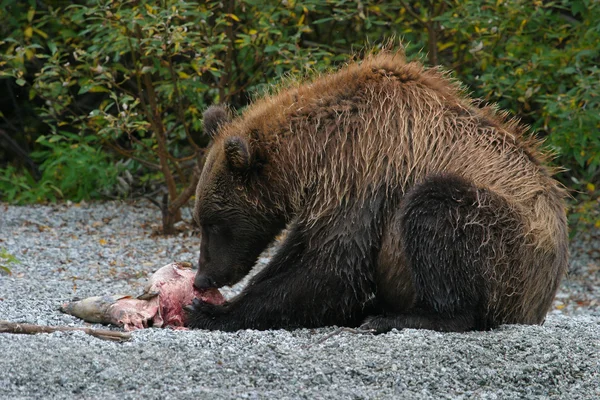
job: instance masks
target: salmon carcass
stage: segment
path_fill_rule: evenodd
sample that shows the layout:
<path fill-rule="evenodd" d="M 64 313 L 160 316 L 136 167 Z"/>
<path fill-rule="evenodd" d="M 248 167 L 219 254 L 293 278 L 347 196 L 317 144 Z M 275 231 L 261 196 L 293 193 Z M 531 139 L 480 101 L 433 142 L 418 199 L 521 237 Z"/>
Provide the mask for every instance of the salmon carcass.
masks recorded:
<path fill-rule="evenodd" d="M 155 272 L 148 281 L 144 289 L 144 293 L 137 297 L 126 295 L 96 296 L 63 304 L 60 309 L 64 312 L 93 323 L 113 324 L 122 327 L 127 331 L 151 327 L 170 327 L 178 329 L 183 329 L 185 321 L 184 307 L 192 303 L 195 298 L 213 304 L 223 304 L 225 300 L 217 288 L 202 290 L 196 289 L 193 284 L 195 276 L 195 271 L 191 269 L 191 264 L 184 262 L 175 262 L 164 266 Z"/>

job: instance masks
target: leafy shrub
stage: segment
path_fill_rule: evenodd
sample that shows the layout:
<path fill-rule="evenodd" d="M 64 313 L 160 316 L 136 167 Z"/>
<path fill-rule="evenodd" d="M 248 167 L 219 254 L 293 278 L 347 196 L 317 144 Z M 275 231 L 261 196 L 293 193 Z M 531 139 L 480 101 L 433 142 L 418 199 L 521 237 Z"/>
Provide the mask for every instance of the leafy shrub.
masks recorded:
<path fill-rule="evenodd" d="M 109 155 L 99 146 L 94 146 L 95 138 L 91 136 L 80 137 L 68 132 L 60 132 L 60 135 L 40 136 L 37 141 L 43 148 L 31 154 L 32 158 L 40 163 L 41 179 L 36 181 L 30 174 L 19 174 L 15 167 L 10 166 L 0 171 L 0 192 L 7 201 L 17 203 L 31 203 L 49 200 L 70 199 L 74 201 L 78 201 L 104 197 L 118 184 L 119 173 L 123 168 L 123 164 L 115 164 Z"/>
<path fill-rule="evenodd" d="M 167 194 L 160 203 L 165 231 L 172 231 L 173 223 L 179 219 L 179 209 L 193 193 L 202 163 L 203 148 L 209 140 L 201 134 L 200 114 L 207 104 L 221 101 L 242 105 L 249 102 L 249 93 L 264 90 L 268 76 L 296 73 L 316 63 L 315 59 L 329 54 L 322 51 L 311 52 L 298 46 L 307 8 L 248 2 L 237 8 L 235 1 L 198 3 L 179 0 L 168 0 L 158 6 L 151 2 L 135 2 L 102 0 L 45 10 L 39 15 L 32 5 L 20 22 L 26 30 L 13 32 L 21 38 L 8 37 L 5 55 L 6 74 L 15 80 L 16 85 L 29 87 L 29 98 L 43 100 L 39 115 L 48 126 L 49 132 L 36 141 L 46 149 L 31 156 L 47 156 L 41 167 L 44 171 L 43 183 L 36 187 L 36 198 L 42 200 L 95 196 L 115 181 L 117 173 L 105 157 L 92 149 L 103 147 L 115 155 L 132 159 L 149 173 L 159 171 L 163 178 Z M 101 176 L 100 180 L 77 180 L 80 165 L 88 165 L 90 176 Z M 31 63 L 43 65 L 32 78 L 27 75 Z M 46 185 L 46 177 L 60 178 L 62 183 Z M 75 146 L 79 147 L 79 154 L 67 154 Z M 48 28 L 55 34 L 51 36 L 43 30 Z M 97 173 L 108 166 L 105 175 Z M 73 184 L 81 186 L 75 193 Z M 19 185 L 26 190 L 33 186 Z M 21 199 L 32 197 L 24 194 Z"/>
<path fill-rule="evenodd" d="M 547 142 L 558 155 L 558 163 L 570 170 L 563 178 L 576 179 L 567 184 L 597 181 L 600 177 L 600 72 L 598 65 L 600 58 L 600 3 L 586 0 L 544 2 L 527 0 L 505 1 L 487 1 L 477 2 L 456 2 L 456 7 L 436 19 L 445 27 L 442 57 L 447 57 L 449 66 L 482 98 L 498 103 L 501 107 L 512 111 L 526 122 L 540 135 L 548 138 Z M 580 189 L 586 185 L 575 185 Z"/>
<path fill-rule="evenodd" d="M 5 122 L 0 128 L 14 133 L 18 143 L 36 148 L 32 155 L 44 171 L 40 182 L 9 165 L 0 173 L 3 196 L 10 201 L 33 201 L 100 196 L 119 180 L 116 159 L 133 159 L 128 168 L 142 180 L 162 176 L 169 200 L 162 204 L 163 216 L 176 218 L 178 208 L 191 194 L 208 140 L 201 131 L 201 112 L 209 103 L 224 102 L 240 108 L 285 76 L 324 70 L 347 60 L 369 48 L 380 47 L 394 37 L 401 38 L 410 57 L 445 66 L 473 92 L 473 96 L 497 103 L 529 124 L 558 155 L 557 163 L 568 169 L 560 176 L 564 183 L 586 194 L 586 184 L 600 185 L 600 145 L 599 80 L 600 2 L 589 0 L 560 0 L 549 2 L 525 0 L 368 1 L 326 0 L 206 1 L 166 0 L 162 2 L 112 0 L 81 0 L 73 4 L 60 1 L 2 3 L 10 10 L 0 28 L 2 34 L 0 68 L 7 87 L 16 93 L 7 106 L 0 102 Z M 83 165 L 106 173 L 79 190 L 73 176 L 66 170 Z M 17 188 L 8 189 L 7 180 L 12 180 Z"/>

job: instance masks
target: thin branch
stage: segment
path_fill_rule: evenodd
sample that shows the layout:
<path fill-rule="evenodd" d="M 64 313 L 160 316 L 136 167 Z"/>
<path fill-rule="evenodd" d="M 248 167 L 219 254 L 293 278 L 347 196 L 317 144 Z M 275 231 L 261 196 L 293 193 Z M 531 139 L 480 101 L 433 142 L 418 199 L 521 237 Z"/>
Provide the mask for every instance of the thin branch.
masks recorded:
<path fill-rule="evenodd" d="M 105 141 L 104 144 L 111 148 L 113 150 L 125 157 L 132 159 L 149 168 L 160 171 L 162 169 L 159 165 L 149 162 L 138 157 L 133 155 L 133 153 L 128 151 L 113 143 L 109 141 Z"/>
<path fill-rule="evenodd" d="M 200 175 L 199 171 L 195 171 L 191 178 L 190 183 L 184 190 L 171 204 L 169 208 L 171 213 L 175 211 L 175 210 L 179 210 L 189 199 L 195 192 L 197 184 L 199 180 L 199 175 Z"/>
<path fill-rule="evenodd" d="M 14 323 L 0 319 L 0 333 L 27 334 L 49 333 L 58 332 L 81 331 L 85 333 L 101 339 L 122 342 L 127 341 L 131 339 L 131 334 L 117 331 L 79 327 L 51 326 L 47 326 L 23 323 Z"/>
<path fill-rule="evenodd" d="M 427 23 L 421 19 L 420 15 L 417 14 L 404 0 L 400 0 L 400 2 L 404 7 L 409 14 L 419 22 L 422 26 L 427 27 Z"/>
<path fill-rule="evenodd" d="M 135 136 L 133 135 L 128 131 L 126 132 L 129 140 L 138 144 L 144 148 L 144 150 L 149 151 L 147 152 L 153 153 L 154 151 L 150 148 L 148 146 Z"/>
<path fill-rule="evenodd" d="M 327 50 L 340 54 L 351 54 L 352 50 L 334 46 L 328 45 L 324 45 L 314 41 L 302 39 L 302 43 L 308 46 L 312 47 L 316 49 L 325 47 Z"/>
<path fill-rule="evenodd" d="M 440 16 L 445 10 L 447 6 L 447 4 L 445 1 L 441 1 L 438 5 L 437 9 L 434 12 L 434 18 L 436 18 Z"/>
<path fill-rule="evenodd" d="M 167 152 L 167 156 L 168 160 L 172 162 L 173 166 L 175 169 L 175 175 L 172 176 L 174 180 L 178 177 L 181 183 L 185 183 L 187 181 L 179 164 L 176 157 L 169 152 Z"/>
<path fill-rule="evenodd" d="M 226 33 L 229 43 L 226 51 L 224 67 L 225 67 L 225 72 L 221 76 L 219 83 L 219 99 L 221 103 L 227 103 L 230 97 L 230 94 L 225 95 L 225 87 L 229 86 L 231 75 L 231 71 L 234 47 L 234 41 L 233 28 L 232 26 L 234 22 L 230 21 L 227 25 L 225 29 Z M 235 4 L 234 0 L 228 0 L 226 6 L 227 7 L 226 12 L 228 14 L 232 14 L 235 10 Z"/>
<path fill-rule="evenodd" d="M 150 112 L 149 112 L 147 103 L 143 94 L 143 88 L 140 76 L 141 76 L 141 72 L 139 68 L 139 63 L 137 59 L 135 51 L 131 40 L 132 32 L 129 31 L 124 23 L 121 24 L 126 30 L 128 44 L 131 54 L 134 67 L 138 93 L 138 97 L 142 106 L 143 112 L 149 122 L 151 119 Z M 141 42 L 141 38 L 137 40 Z"/>
<path fill-rule="evenodd" d="M 165 130 L 162 121 L 159 106 L 156 100 L 157 97 L 151 77 L 149 73 L 145 72 L 143 75 L 143 80 L 145 89 L 148 96 L 148 101 L 150 108 L 151 116 L 150 121 L 157 140 L 158 148 L 157 152 L 160 162 L 162 173 L 163 173 L 170 197 L 173 199 L 177 197 L 177 188 L 169 167 L 167 154 L 168 152 L 165 135 Z M 136 36 L 141 42 L 142 38 L 142 34 L 140 26 L 136 24 Z M 150 66 L 147 59 L 142 60 L 146 66 Z"/>
<path fill-rule="evenodd" d="M 152 203 L 158 208 L 162 210 L 162 208 L 161 204 L 157 201 L 150 195 L 144 195 L 143 197 L 145 198 Z"/>
<path fill-rule="evenodd" d="M 185 118 L 183 110 L 183 105 L 181 100 L 181 96 L 177 79 L 175 76 L 174 68 L 171 55 L 168 58 L 169 71 L 174 88 L 176 99 L 176 106 L 177 112 L 176 114 L 179 122 L 184 128 L 188 142 L 193 147 L 195 151 L 198 151 L 200 148 L 194 141 L 189 130 L 189 125 L 185 122 Z"/>
<path fill-rule="evenodd" d="M 18 143 L 11 138 L 4 130 L 0 129 L 0 143 L 3 139 L 6 142 L 8 147 L 12 148 L 14 152 L 18 154 L 21 159 L 24 160 L 25 164 L 29 166 L 31 173 L 35 180 L 37 181 L 41 178 L 41 174 L 38 165 L 31 159 L 26 151 L 20 147 Z"/>
<path fill-rule="evenodd" d="M 183 157 L 179 158 L 174 157 L 170 158 L 175 162 L 181 163 L 184 162 L 192 160 L 197 158 L 199 153 L 203 150 L 202 149 L 198 149 L 198 152 L 195 152 L 195 153 L 188 156 Z"/>

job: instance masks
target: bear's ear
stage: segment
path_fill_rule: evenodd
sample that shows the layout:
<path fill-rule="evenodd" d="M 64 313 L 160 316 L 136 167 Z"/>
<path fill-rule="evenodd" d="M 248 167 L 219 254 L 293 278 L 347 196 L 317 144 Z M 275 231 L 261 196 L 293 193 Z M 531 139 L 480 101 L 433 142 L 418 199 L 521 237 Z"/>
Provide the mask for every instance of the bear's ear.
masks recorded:
<path fill-rule="evenodd" d="M 213 105 L 206 110 L 203 114 L 203 121 L 204 133 L 208 135 L 212 138 L 214 138 L 220 127 L 225 124 L 231 121 L 231 115 L 229 110 L 226 106 L 222 105 Z"/>
<path fill-rule="evenodd" d="M 251 152 L 249 144 L 244 138 L 237 136 L 233 136 L 225 139 L 224 148 L 227 161 L 232 168 L 241 171 L 249 168 L 251 163 Z"/>

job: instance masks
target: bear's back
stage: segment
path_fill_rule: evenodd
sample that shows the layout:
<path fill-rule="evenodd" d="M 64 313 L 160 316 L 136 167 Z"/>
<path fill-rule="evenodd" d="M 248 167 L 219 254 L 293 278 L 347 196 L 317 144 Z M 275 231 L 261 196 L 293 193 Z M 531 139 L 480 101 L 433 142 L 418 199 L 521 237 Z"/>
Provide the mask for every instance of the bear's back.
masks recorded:
<path fill-rule="evenodd" d="M 552 170 L 545 165 L 547 158 L 540 149 L 540 143 L 514 120 L 488 106 L 481 106 L 466 96 L 459 86 L 438 69 L 426 69 L 417 62 L 406 62 L 402 53 L 384 53 L 367 57 L 362 63 L 353 63 L 334 73 L 320 76 L 306 83 L 300 83 L 259 100 L 249 107 L 232 125 L 229 132 L 248 136 L 257 141 L 275 165 L 293 169 L 286 175 L 298 177 L 300 186 L 323 185 L 335 191 L 335 196 L 360 195 L 362 190 L 376 190 L 378 186 L 404 191 L 431 174 L 454 173 L 473 181 L 477 186 L 492 189 L 517 205 L 522 204 L 529 208 L 539 195 L 550 192 L 562 199 L 562 191 L 552 177 Z"/>

